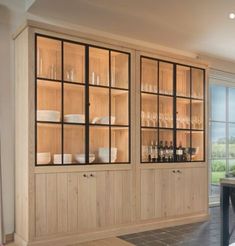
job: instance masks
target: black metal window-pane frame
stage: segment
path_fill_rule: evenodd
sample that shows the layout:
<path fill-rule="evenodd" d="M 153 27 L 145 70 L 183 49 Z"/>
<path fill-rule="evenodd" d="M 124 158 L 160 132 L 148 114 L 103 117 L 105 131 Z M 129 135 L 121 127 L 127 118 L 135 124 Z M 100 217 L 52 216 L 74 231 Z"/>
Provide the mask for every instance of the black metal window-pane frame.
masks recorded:
<path fill-rule="evenodd" d="M 79 125 L 85 127 L 85 163 L 77 163 L 65 164 L 68 165 L 88 165 L 106 164 L 108 163 L 97 162 L 89 163 L 89 153 L 90 145 L 89 140 L 90 130 L 90 126 L 98 126 L 98 124 L 93 124 L 89 123 L 90 118 L 89 107 L 90 109 L 89 94 L 89 87 L 107 88 L 109 91 L 109 124 L 100 124 L 100 126 L 105 126 L 109 128 L 109 163 L 111 163 L 111 132 L 112 128 L 116 127 L 120 127 L 124 129 L 128 129 L 128 161 L 122 162 L 114 162 L 112 163 L 125 164 L 129 164 L 131 161 L 131 131 L 130 126 L 131 118 L 130 113 L 131 115 L 130 104 L 131 100 L 130 96 L 131 82 L 131 76 L 130 67 L 131 57 L 130 53 L 117 50 L 111 49 L 74 41 L 63 39 L 41 34 L 35 34 L 35 97 L 35 166 L 43 166 L 37 163 L 37 152 L 38 124 L 54 124 L 61 125 L 61 152 L 62 156 L 61 160 L 61 164 L 48 164 L 45 166 L 60 166 L 64 164 L 64 160 L 63 156 L 64 152 L 64 125 Z M 41 121 L 37 121 L 37 88 L 38 80 L 42 81 L 46 81 L 54 83 L 61 83 L 61 122 Z M 61 42 L 61 79 L 55 79 L 40 77 L 39 78 L 37 68 L 38 66 L 37 61 L 37 57 L 38 37 L 46 38 L 54 40 Z M 85 123 L 72 123 L 64 122 L 64 84 L 71 84 L 85 87 Z M 64 78 L 64 42 L 84 46 L 85 50 L 85 79 L 84 83 L 80 82 L 76 82 L 68 81 Z M 89 82 L 89 49 L 90 47 L 106 50 L 109 52 L 109 86 L 95 85 L 91 85 Z M 112 87 L 111 84 L 111 52 L 116 52 L 122 54 L 126 54 L 128 57 L 128 88 Z M 128 95 L 128 124 L 124 125 L 111 124 L 111 93 L 112 89 L 122 91 L 126 91 Z"/>
<path fill-rule="evenodd" d="M 142 125 L 142 117 L 140 117 L 140 163 L 151 163 L 148 161 L 143 161 L 142 142 L 143 144 L 142 137 L 142 133 L 144 129 L 155 129 L 157 132 L 158 140 L 158 146 L 160 142 L 159 135 L 160 130 L 168 130 L 173 129 L 173 135 L 174 157 L 174 162 L 176 162 L 176 154 L 177 134 L 177 130 L 185 130 L 190 132 L 190 146 L 192 149 L 192 132 L 201 132 L 203 135 L 203 160 L 192 160 L 192 156 L 190 155 L 190 161 L 180 161 L 183 162 L 205 162 L 205 69 L 200 68 L 184 64 L 176 63 L 163 60 L 151 57 L 144 56 L 140 56 L 140 112 L 142 112 L 142 98 L 143 94 L 156 95 L 158 98 L 157 112 L 158 118 L 158 126 L 154 127 L 147 127 Z M 158 88 L 157 92 L 147 92 L 142 89 L 144 88 L 143 84 L 142 67 L 143 69 L 142 63 L 143 59 L 147 59 L 152 60 L 157 62 L 158 66 L 157 73 L 158 73 L 157 78 L 157 88 Z M 173 97 L 173 128 L 165 128 L 159 127 L 159 96 L 169 97 Z M 173 65 L 173 94 L 171 95 L 160 93 L 159 88 L 159 63 L 161 62 L 171 64 Z M 190 100 L 190 129 L 182 129 L 178 128 L 176 123 L 177 119 L 177 99 L 181 98 Z M 184 96 L 177 96 L 177 65 L 187 67 L 190 69 L 190 97 Z M 192 100 L 197 100 L 203 102 L 203 128 L 199 130 L 192 128 Z M 203 71 L 203 97 L 204 98 L 200 99 L 193 97 L 192 90 L 192 69 L 198 69 Z"/>

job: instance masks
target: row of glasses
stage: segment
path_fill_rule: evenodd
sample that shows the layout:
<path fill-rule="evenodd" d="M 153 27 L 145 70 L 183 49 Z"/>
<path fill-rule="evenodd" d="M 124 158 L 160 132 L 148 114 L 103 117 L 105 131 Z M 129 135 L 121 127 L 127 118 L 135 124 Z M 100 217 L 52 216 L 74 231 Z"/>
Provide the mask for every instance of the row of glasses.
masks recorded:
<path fill-rule="evenodd" d="M 177 116 L 176 122 L 177 124 L 177 128 L 189 129 L 190 127 L 190 117 L 184 116 L 186 117 L 181 116 L 183 117 Z M 191 125 L 192 123 L 191 127 L 194 129 L 201 129 L 203 128 L 203 124 L 202 121 L 200 117 L 194 116 L 193 118 L 192 116 Z"/>
<path fill-rule="evenodd" d="M 156 112 L 147 112 L 141 111 L 141 124 L 142 126 L 153 127 L 157 127 L 158 123 L 158 116 Z"/>
<path fill-rule="evenodd" d="M 172 114 L 164 113 L 160 113 L 159 116 L 159 127 L 170 128 L 174 127 L 173 126 L 173 118 Z"/>
<path fill-rule="evenodd" d="M 141 83 L 141 91 L 146 92 L 154 93 L 158 93 L 158 89 L 157 85 L 153 85 L 148 83 Z M 172 95 L 172 90 L 166 87 L 163 87 L 159 88 L 159 93 L 162 94 L 168 95 Z"/>

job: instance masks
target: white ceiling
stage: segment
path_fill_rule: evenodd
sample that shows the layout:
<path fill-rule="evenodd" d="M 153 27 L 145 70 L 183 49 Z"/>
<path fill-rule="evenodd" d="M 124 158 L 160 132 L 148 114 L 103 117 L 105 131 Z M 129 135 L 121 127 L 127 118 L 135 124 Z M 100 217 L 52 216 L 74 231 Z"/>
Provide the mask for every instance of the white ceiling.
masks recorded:
<path fill-rule="evenodd" d="M 200 54 L 214 56 L 225 59 L 235 61 L 235 20 L 229 20 L 228 15 L 231 11 L 235 11 L 235 0 L 58 0 L 54 1 L 42 0 L 34 0 L 27 11 L 32 14 L 57 19 L 74 24 L 85 26 L 107 32 L 149 42 L 157 43 L 157 44 Z"/>

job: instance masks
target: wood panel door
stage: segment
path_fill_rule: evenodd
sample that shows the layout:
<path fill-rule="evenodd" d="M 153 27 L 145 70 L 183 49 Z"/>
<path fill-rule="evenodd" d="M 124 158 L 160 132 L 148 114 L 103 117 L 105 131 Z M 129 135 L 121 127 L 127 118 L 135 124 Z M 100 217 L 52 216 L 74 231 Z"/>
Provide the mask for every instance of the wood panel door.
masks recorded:
<path fill-rule="evenodd" d="M 36 214 L 36 237 L 48 235 L 56 235 L 62 233 L 76 233 L 93 231 L 100 228 L 112 227 L 123 224 L 131 223 L 133 218 L 132 199 L 133 194 L 132 189 L 132 173 L 128 170 L 123 171 L 106 171 L 71 173 L 36 174 L 35 190 L 36 194 L 35 198 Z"/>

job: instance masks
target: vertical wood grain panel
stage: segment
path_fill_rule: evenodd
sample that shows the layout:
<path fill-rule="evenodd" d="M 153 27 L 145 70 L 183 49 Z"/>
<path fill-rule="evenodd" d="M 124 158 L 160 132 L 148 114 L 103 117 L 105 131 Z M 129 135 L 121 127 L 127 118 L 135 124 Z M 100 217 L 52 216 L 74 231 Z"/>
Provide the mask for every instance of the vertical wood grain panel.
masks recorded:
<path fill-rule="evenodd" d="M 47 233 L 50 234 L 48 235 L 57 233 L 57 223 L 58 225 L 57 218 L 57 178 L 56 174 L 47 174 L 46 181 L 46 205 L 47 211 L 46 215 L 47 221 Z"/>
<path fill-rule="evenodd" d="M 58 232 L 67 232 L 68 226 L 68 181 L 68 174 L 64 173 L 58 173 L 57 176 L 57 203 L 58 221 Z"/>
<path fill-rule="evenodd" d="M 71 173 L 69 174 L 68 175 L 68 232 L 76 232 L 78 229 L 78 174 L 76 173 Z"/>
<path fill-rule="evenodd" d="M 35 179 L 36 185 L 36 228 L 36 235 L 39 236 L 45 235 L 47 232 L 47 208 L 46 191 L 46 187 L 47 179 L 46 174 L 39 174 L 37 175 L 36 176 L 36 181 Z"/>

